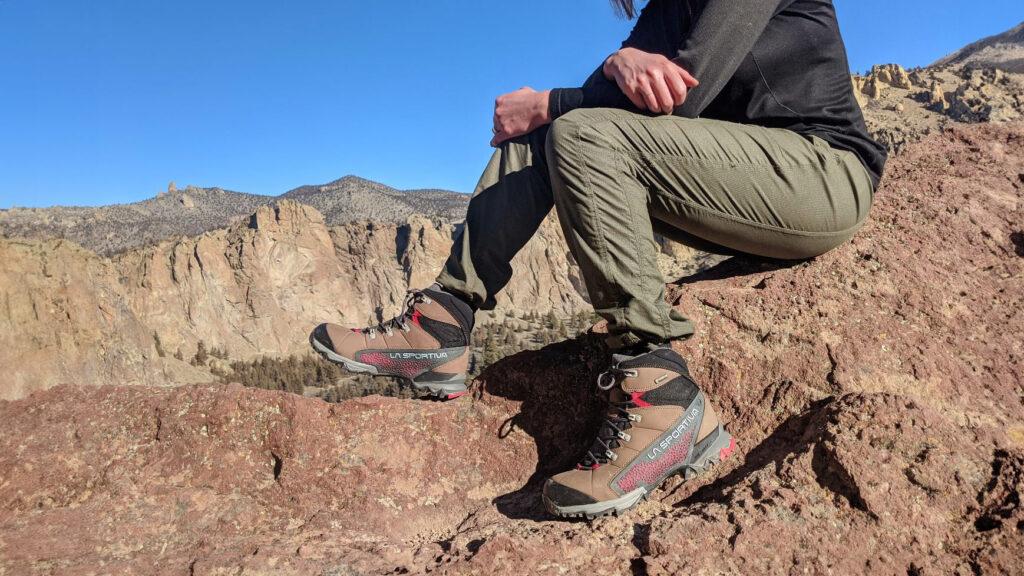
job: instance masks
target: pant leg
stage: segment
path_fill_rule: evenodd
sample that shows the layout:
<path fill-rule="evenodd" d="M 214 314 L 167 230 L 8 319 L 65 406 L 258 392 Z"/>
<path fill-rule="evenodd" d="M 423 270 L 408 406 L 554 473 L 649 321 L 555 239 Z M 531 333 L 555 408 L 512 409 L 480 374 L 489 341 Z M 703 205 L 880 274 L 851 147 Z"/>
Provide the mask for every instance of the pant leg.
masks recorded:
<path fill-rule="evenodd" d="M 456 234 L 450 255 L 436 281 L 448 291 L 461 295 L 475 308 L 492 309 L 496 306 L 495 296 L 508 282 L 512 275 L 511 260 L 535 233 L 553 205 L 553 201 L 545 152 L 545 143 L 549 127 L 545 126 L 521 137 L 504 143 L 494 153 L 475 190 L 467 211 L 465 223 Z"/>
<path fill-rule="evenodd" d="M 867 216 L 873 191 L 867 172 L 853 154 L 832 149 L 824 140 L 787 131 L 711 120 L 645 116 L 614 109 L 582 109 L 558 118 L 550 131 L 547 148 L 555 204 L 563 230 L 584 277 L 596 311 L 609 321 L 611 346 L 687 337 L 693 333 L 693 325 L 665 302 L 664 282 L 657 267 L 657 251 L 652 241 L 654 224 L 733 250 L 772 258 L 799 259 L 818 256 L 852 237 Z"/>

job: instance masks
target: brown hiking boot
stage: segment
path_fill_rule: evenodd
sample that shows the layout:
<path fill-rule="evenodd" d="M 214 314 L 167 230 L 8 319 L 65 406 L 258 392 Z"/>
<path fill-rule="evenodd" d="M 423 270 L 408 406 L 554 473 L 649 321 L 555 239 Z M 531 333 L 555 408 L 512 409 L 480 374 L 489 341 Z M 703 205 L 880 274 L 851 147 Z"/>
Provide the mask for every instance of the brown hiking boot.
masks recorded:
<path fill-rule="evenodd" d="M 671 474 L 683 473 L 688 480 L 725 459 L 735 448 L 735 441 L 722 427 L 715 413 L 691 378 L 683 358 L 666 345 L 637 356 L 614 355 L 615 365 L 598 377 L 598 388 L 609 393 L 609 413 L 587 455 L 577 468 L 557 475 L 547 481 L 543 489 L 543 501 L 547 510 L 556 516 L 592 518 L 625 511 L 635 506 Z"/>
<path fill-rule="evenodd" d="M 426 290 L 409 290 L 405 311 L 396 317 L 372 327 L 351 329 L 332 324 L 322 324 L 316 327 L 309 338 L 314 349 L 327 359 L 342 365 L 347 371 L 400 377 L 410 381 L 417 390 L 444 399 L 451 399 L 465 394 L 467 390 L 465 383 L 469 357 L 468 343 L 474 320 L 473 311 L 468 304 L 434 284 Z"/>

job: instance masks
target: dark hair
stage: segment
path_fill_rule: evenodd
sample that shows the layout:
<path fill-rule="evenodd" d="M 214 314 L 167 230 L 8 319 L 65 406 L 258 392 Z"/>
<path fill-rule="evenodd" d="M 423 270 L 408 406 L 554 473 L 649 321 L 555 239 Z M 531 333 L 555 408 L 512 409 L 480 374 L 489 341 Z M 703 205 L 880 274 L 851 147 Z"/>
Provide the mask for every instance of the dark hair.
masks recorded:
<path fill-rule="evenodd" d="M 631 19 L 636 16 L 636 9 L 634 0 L 610 0 L 611 3 L 617 14 L 625 17 Z"/>

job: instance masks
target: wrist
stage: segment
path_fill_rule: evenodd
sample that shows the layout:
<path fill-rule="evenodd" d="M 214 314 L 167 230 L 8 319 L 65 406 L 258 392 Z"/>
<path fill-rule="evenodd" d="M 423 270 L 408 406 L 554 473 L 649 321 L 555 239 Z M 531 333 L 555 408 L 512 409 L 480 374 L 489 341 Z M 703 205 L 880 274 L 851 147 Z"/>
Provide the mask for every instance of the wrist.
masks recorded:
<path fill-rule="evenodd" d="M 614 80 L 614 65 L 615 60 L 619 53 L 617 50 L 607 57 L 603 64 L 602 68 L 602 72 L 605 78 L 609 80 Z"/>

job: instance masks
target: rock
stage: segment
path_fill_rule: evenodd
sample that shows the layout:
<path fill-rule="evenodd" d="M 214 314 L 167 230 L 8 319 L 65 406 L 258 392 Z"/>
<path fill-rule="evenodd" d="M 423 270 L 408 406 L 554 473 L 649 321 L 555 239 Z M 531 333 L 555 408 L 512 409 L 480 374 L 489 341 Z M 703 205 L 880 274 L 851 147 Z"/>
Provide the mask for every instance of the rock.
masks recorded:
<path fill-rule="evenodd" d="M 930 89 L 928 103 L 940 111 L 945 111 L 949 105 L 947 104 L 945 94 L 940 86 L 937 82 L 933 82 Z"/>
<path fill-rule="evenodd" d="M 1024 328 L 1024 260 L 1020 255 L 1024 206 L 1024 123 L 964 125 L 914 144 L 891 162 L 867 223 L 853 241 L 809 262 L 781 263 L 735 258 L 670 287 L 669 298 L 699 329 L 678 347 L 739 445 L 733 456 L 706 476 L 687 483 L 673 477 L 633 512 L 588 523 L 551 521 L 538 502 L 542 480 L 578 459 L 591 440 L 599 415 L 591 386 L 609 360 L 592 335 L 505 358 L 485 371 L 462 400 L 437 403 L 370 397 L 336 404 L 232 385 L 200 384 L 177 387 L 65 385 L 0 405 L 0 572 L 18 574 L 169 573 L 426 574 L 565 573 L 621 574 L 820 573 L 1015 573 L 1024 544 L 1024 412 L 1021 332 Z"/>
<path fill-rule="evenodd" d="M 913 84 L 907 72 L 899 64 L 886 64 L 874 66 L 871 74 L 877 81 L 896 88 L 905 89 L 911 89 Z"/>

